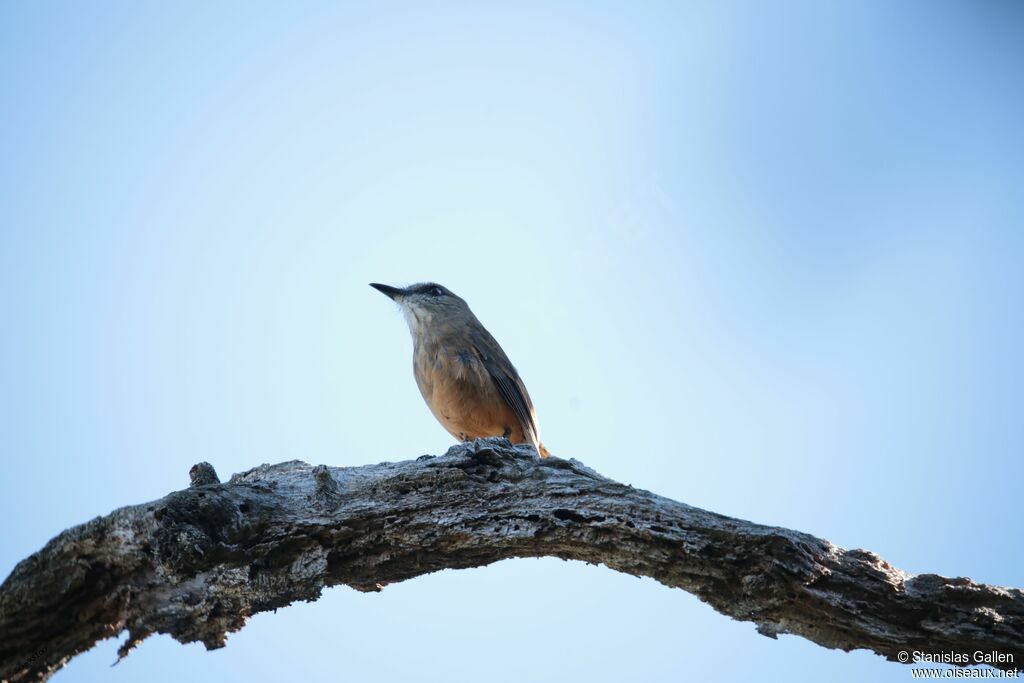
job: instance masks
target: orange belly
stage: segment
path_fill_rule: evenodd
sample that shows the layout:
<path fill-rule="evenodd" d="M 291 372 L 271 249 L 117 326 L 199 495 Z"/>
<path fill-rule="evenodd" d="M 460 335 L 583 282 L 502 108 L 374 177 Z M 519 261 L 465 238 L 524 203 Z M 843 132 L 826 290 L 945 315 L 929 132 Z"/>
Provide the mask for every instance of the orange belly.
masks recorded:
<path fill-rule="evenodd" d="M 425 401 L 435 417 L 449 433 L 461 441 L 494 436 L 504 436 L 514 443 L 531 443 L 516 414 L 502 397 L 485 369 L 477 362 L 469 362 L 450 357 L 441 350 L 434 354 L 418 354 L 414 367 L 417 383 Z"/>

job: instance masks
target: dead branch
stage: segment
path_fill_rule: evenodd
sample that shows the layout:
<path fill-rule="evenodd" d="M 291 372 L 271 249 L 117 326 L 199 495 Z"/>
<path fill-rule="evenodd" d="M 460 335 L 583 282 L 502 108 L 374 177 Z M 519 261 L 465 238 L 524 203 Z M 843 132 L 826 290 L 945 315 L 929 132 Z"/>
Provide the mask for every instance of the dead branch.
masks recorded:
<path fill-rule="evenodd" d="M 761 634 L 794 633 L 826 647 L 847 650 L 866 648 L 896 662 L 899 652 L 1001 652 L 1013 660 L 994 665 L 1009 669 L 1024 663 L 1024 595 L 1021 590 L 977 584 L 969 579 L 906 574 L 865 550 L 844 550 L 808 534 L 729 518 L 608 480 L 574 460 L 538 460 L 528 447 L 514 447 L 501 438 L 456 446 L 443 456 L 349 468 L 313 466 L 297 461 L 257 467 L 222 484 L 206 462 L 192 468 L 192 486 L 150 503 L 123 508 L 62 533 L 20 564 L 0 587 L 0 679 L 42 680 L 100 640 L 129 631 L 121 656 L 152 633 L 167 633 L 183 643 L 201 641 L 210 649 L 224 646 L 227 633 L 241 629 L 248 616 L 303 600 L 316 600 L 325 586 L 342 584 L 367 592 L 440 569 L 478 567 L 508 558 L 549 556 L 600 564 L 692 593 L 721 613 L 756 625 Z"/>

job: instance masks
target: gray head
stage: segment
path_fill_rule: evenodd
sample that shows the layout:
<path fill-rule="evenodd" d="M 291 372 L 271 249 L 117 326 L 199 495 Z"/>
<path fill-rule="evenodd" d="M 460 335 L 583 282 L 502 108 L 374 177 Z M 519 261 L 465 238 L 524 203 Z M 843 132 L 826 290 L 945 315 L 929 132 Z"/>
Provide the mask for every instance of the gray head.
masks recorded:
<path fill-rule="evenodd" d="M 415 335 L 423 326 L 436 322 L 467 322 L 473 315 L 465 301 L 443 286 L 432 282 L 425 282 L 399 288 L 373 282 L 369 285 L 381 292 L 399 304 L 409 324 L 411 330 Z"/>

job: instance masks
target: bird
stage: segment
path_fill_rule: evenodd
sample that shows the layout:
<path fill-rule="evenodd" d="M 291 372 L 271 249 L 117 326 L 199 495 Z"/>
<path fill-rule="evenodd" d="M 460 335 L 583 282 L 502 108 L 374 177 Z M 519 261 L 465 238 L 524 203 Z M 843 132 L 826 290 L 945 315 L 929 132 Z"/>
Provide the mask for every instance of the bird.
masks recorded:
<path fill-rule="evenodd" d="M 370 285 L 397 303 L 403 312 L 413 339 L 413 372 L 420 392 L 433 415 L 449 433 L 461 442 L 487 437 L 504 436 L 512 442 L 532 445 L 542 459 L 550 455 L 541 441 L 535 409 L 523 381 L 499 344 L 472 312 L 466 301 L 445 287 L 433 282 L 424 282 L 402 288 L 376 283 Z"/>

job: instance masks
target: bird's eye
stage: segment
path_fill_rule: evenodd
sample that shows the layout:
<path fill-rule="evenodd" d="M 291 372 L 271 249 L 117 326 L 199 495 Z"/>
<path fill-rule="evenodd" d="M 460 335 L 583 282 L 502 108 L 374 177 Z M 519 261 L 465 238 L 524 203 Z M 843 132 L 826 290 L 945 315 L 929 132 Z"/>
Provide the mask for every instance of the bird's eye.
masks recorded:
<path fill-rule="evenodd" d="M 442 288 L 435 286 L 430 291 L 431 295 L 436 296 L 440 296 L 444 294 L 444 290 Z"/>

